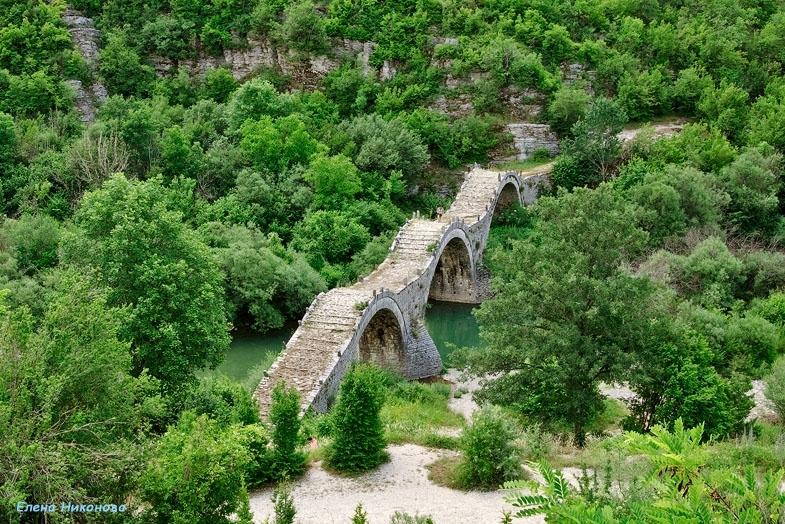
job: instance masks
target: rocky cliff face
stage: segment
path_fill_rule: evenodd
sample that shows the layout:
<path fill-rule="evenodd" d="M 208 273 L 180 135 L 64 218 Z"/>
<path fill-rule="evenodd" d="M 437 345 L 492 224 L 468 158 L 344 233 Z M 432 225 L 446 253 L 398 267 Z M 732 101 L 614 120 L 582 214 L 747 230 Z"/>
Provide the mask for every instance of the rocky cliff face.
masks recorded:
<path fill-rule="evenodd" d="M 92 19 L 84 16 L 79 12 L 69 7 L 63 12 L 62 19 L 66 24 L 71 35 L 72 40 L 90 69 L 92 77 L 96 77 L 98 72 L 98 64 L 100 33 L 95 27 Z M 94 81 L 88 86 L 84 86 L 80 80 L 70 80 L 66 82 L 75 92 L 75 106 L 81 116 L 82 121 L 89 123 L 95 119 L 97 108 L 107 97 L 106 88 L 98 81 Z"/>

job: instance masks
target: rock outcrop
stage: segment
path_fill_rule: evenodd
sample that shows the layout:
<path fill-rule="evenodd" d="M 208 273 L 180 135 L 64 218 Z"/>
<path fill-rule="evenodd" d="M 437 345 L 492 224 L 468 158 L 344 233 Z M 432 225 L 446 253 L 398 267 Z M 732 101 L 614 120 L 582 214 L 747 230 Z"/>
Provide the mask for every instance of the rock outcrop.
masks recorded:
<path fill-rule="evenodd" d="M 62 18 L 67 26 L 74 44 L 89 67 L 92 78 L 96 78 L 98 73 L 100 32 L 95 27 L 92 19 L 69 7 L 64 10 Z M 95 80 L 88 86 L 84 86 L 80 80 L 70 80 L 66 82 L 75 92 L 75 106 L 80 115 L 83 122 L 90 123 L 95 119 L 97 108 L 107 98 L 107 91 L 101 82 Z"/>

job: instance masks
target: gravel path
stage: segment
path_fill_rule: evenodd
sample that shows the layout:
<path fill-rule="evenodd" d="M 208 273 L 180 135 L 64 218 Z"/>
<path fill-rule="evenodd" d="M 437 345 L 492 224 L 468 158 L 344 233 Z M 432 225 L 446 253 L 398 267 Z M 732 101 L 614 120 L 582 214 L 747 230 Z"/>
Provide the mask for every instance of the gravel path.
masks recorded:
<path fill-rule="evenodd" d="M 426 466 L 442 456 L 455 456 L 454 452 L 443 450 L 435 450 L 411 444 L 388 446 L 392 461 L 375 470 L 354 478 L 346 478 L 333 475 L 322 469 L 321 462 L 311 466 L 303 478 L 294 484 L 292 494 L 297 512 L 296 522 L 303 524 L 350 524 L 356 505 L 361 502 L 371 524 L 387 524 L 396 510 L 410 514 L 431 515 L 435 524 L 494 524 L 500 522 L 502 511 L 515 509 L 503 500 L 504 494 L 497 492 L 463 492 L 434 485 L 428 480 Z M 251 493 L 251 507 L 256 523 L 261 523 L 274 512 L 270 498 L 272 489 Z M 516 524 L 544 524 L 543 518 L 515 519 Z"/>

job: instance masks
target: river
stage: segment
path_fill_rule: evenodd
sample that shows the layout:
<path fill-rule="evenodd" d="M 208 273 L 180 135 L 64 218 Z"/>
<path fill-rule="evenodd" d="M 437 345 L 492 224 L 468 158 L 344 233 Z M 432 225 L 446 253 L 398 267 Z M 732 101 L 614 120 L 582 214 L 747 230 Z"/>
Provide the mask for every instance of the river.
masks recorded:
<path fill-rule="evenodd" d="M 262 362 L 272 362 L 296 329 L 297 321 L 290 321 L 282 328 L 262 334 L 254 332 L 243 332 L 234 334 L 230 348 L 225 360 L 216 370 L 239 382 L 243 382 L 252 368 Z M 471 313 L 473 305 L 431 301 L 426 312 L 426 326 L 434 341 L 445 364 L 449 364 L 450 349 L 446 344 L 451 343 L 458 347 L 480 345 L 478 325 Z"/>

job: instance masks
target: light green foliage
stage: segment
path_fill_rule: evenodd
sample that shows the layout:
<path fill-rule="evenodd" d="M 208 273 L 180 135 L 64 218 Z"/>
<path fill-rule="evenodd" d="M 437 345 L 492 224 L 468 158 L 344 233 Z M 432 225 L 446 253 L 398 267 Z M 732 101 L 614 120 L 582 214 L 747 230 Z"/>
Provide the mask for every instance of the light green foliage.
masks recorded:
<path fill-rule="evenodd" d="M 367 229 L 358 222 L 357 218 L 344 212 L 321 210 L 307 213 L 304 218 L 295 228 L 291 245 L 294 249 L 319 257 L 330 263 L 340 263 L 350 258 L 353 254 L 361 251 L 371 237 Z"/>
<path fill-rule="evenodd" d="M 264 524 L 294 524 L 294 519 L 296 515 L 296 510 L 291 492 L 290 484 L 283 482 L 276 487 L 271 496 L 271 500 L 274 505 L 274 512 L 273 521 L 265 520 Z"/>
<path fill-rule="evenodd" d="M 209 69 L 205 74 L 204 83 L 202 87 L 202 91 L 205 96 L 219 103 L 223 103 L 227 101 L 229 97 L 239 85 L 232 75 L 231 70 L 224 68 Z"/>
<path fill-rule="evenodd" d="M 291 48 L 300 51 L 318 53 L 323 52 L 327 46 L 327 38 L 324 20 L 316 11 L 311 0 L 297 0 L 288 5 L 284 11 L 284 21 L 280 27 L 279 38 Z"/>
<path fill-rule="evenodd" d="M 597 387 L 599 381 L 613 381 L 625 367 L 630 350 L 639 346 L 645 335 L 646 303 L 651 292 L 651 284 L 644 279 L 632 277 L 619 270 L 619 265 L 640 253 L 648 236 L 636 226 L 638 210 L 615 194 L 609 185 L 601 185 L 597 190 L 577 189 L 572 193 L 560 192 L 558 198 L 540 198 L 535 209 L 539 219 L 529 240 L 513 243 L 512 251 L 499 253 L 495 260 L 502 269 L 494 286 L 498 293 L 493 300 L 484 302 L 477 314 L 487 348 L 466 353 L 468 368 L 475 373 L 502 373 L 501 377 L 487 381 L 477 398 L 508 406 L 546 424 L 561 421 L 572 424 L 577 444 L 584 444 L 587 424 L 603 405 Z"/>
<path fill-rule="evenodd" d="M 618 83 L 618 102 L 630 120 L 637 121 L 644 120 L 660 113 L 670 105 L 669 95 L 666 83 L 666 77 L 660 69 L 654 69 L 633 75 L 626 73 Z"/>
<path fill-rule="evenodd" d="M 114 32 L 106 35 L 107 42 L 100 52 L 100 74 L 107 88 L 111 94 L 119 94 L 127 96 L 136 95 L 144 96 L 150 92 L 154 78 L 154 72 L 152 67 L 145 64 L 137 53 L 128 45 L 126 37 L 122 32 Z"/>
<path fill-rule="evenodd" d="M 514 480 L 521 476 L 520 459 L 520 452 L 512 442 L 518 435 L 513 421 L 509 418 L 496 406 L 486 405 L 472 415 L 472 424 L 464 428 L 461 440 L 461 449 L 464 456 L 458 468 L 458 481 L 465 488 L 473 488 L 494 489 L 506 481 Z"/>
<path fill-rule="evenodd" d="M 369 524 L 367 517 L 367 512 L 364 511 L 361 503 L 358 503 L 355 509 L 355 512 L 351 520 L 351 524 Z"/>
<path fill-rule="evenodd" d="M 2 230 L 4 236 L 15 251 L 17 261 L 22 272 L 29 274 L 54 266 L 58 260 L 58 245 L 61 233 L 60 226 L 56 220 L 45 215 L 29 215 L 25 214 L 17 220 L 7 219 L 3 224 Z"/>
<path fill-rule="evenodd" d="M 303 122 L 297 116 L 291 115 L 273 120 L 267 116 L 263 116 L 257 121 L 246 120 L 241 127 L 242 139 L 240 143 L 241 147 L 251 162 L 258 168 L 279 171 L 296 163 L 304 165 L 308 163 L 310 156 L 320 150 L 318 142 L 310 137 Z"/>
<path fill-rule="evenodd" d="M 628 193 L 632 200 L 644 209 L 645 213 L 641 218 L 641 226 L 650 234 L 650 245 L 657 246 L 670 236 L 683 233 L 686 228 L 687 220 L 686 212 L 682 209 L 680 195 L 674 188 L 649 177 L 645 183 L 633 187 Z"/>
<path fill-rule="evenodd" d="M 554 95 L 548 106 L 548 122 L 553 130 L 561 135 L 569 133 L 575 123 L 584 117 L 589 101 L 589 97 L 583 88 L 567 85 L 563 85 Z"/>
<path fill-rule="evenodd" d="M 243 480 L 244 470 L 250 459 L 248 452 L 245 448 L 237 426 L 223 427 L 205 415 L 197 416 L 194 412 L 186 411 L 181 416 L 176 426 L 171 426 L 157 444 L 154 457 L 148 463 L 140 480 L 140 496 L 149 506 L 144 512 L 147 519 L 154 523 L 202 522 L 209 523 L 252 522 L 249 508 L 248 497 Z"/>
<path fill-rule="evenodd" d="M 105 182 L 102 189 L 86 194 L 74 219 L 78 229 L 64 241 L 66 263 L 92 268 L 95 282 L 109 289 L 109 305 L 130 305 L 130 317 L 123 327 L 123 335 L 132 341 L 135 375 L 146 369 L 154 376 L 161 379 L 168 390 L 172 391 L 193 380 L 193 373 L 201 367 L 217 365 L 227 350 L 229 341 L 223 300 L 220 292 L 221 274 L 207 247 L 184 225 L 180 214 L 167 208 L 169 194 L 157 179 L 144 182 L 130 181 L 120 174 Z"/>
<path fill-rule="evenodd" d="M 293 95 L 279 94 L 270 82 L 257 79 L 252 79 L 241 86 L 230 96 L 226 106 L 226 119 L 230 135 L 238 132 L 246 120 L 257 121 L 261 120 L 263 116 L 274 118 L 291 114 L 296 109 L 296 100 Z"/>
<path fill-rule="evenodd" d="M 420 515 L 417 513 L 413 516 L 405 512 L 398 511 L 396 510 L 390 518 L 389 524 L 435 524 L 431 517 L 428 515 Z"/>
<path fill-rule="evenodd" d="M 743 89 L 734 84 L 723 84 L 718 88 L 707 88 L 702 94 L 697 106 L 698 112 L 713 123 L 721 131 L 733 141 L 742 141 L 748 118 L 749 110 L 748 104 L 749 94 Z"/>
<path fill-rule="evenodd" d="M 383 373 L 371 363 L 363 364 L 354 363 L 342 381 L 339 397 L 331 415 L 334 426 L 333 440 L 326 452 L 325 464 L 335 470 L 347 472 L 357 472 L 373 469 L 390 458 L 384 449 L 386 445 L 380 415 L 380 411 L 384 403 Z"/>
<path fill-rule="evenodd" d="M 160 416 L 160 400 L 154 396 L 155 383 L 145 376 L 132 378 L 129 343 L 122 340 L 122 327 L 128 311 L 110 307 L 103 292 L 96 289 L 78 273 L 61 274 L 41 317 L 36 321 L 25 308 L 12 309 L 0 302 L 0 468 L 3 484 L 0 506 L 5 515 L 16 515 L 15 505 L 19 500 L 36 504 L 43 500 L 111 500 L 116 504 L 124 503 L 135 480 L 140 451 L 137 440 L 148 428 L 150 417 Z"/>
<path fill-rule="evenodd" d="M 710 452 L 702 442 L 703 426 L 685 429 L 682 420 L 677 420 L 672 433 L 659 426 L 652 428 L 650 435 L 627 433 L 616 446 L 631 454 L 642 455 L 648 464 L 640 464 L 651 472 L 644 482 L 646 497 L 638 500 L 630 496 L 631 480 L 626 480 L 616 492 L 608 491 L 606 499 L 593 499 L 591 491 L 575 492 L 560 473 L 551 471 L 547 463 L 540 464 L 538 468 L 543 478 L 543 482 L 527 483 L 508 483 L 504 489 L 514 490 L 526 487 L 534 491 L 531 496 L 517 492 L 506 497 L 508 502 L 521 509 L 514 516 L 519 517 L 544 514 L 548 520 L 561 520 L 583 524 L 618 524 L 634 522 L 678 522 L 729 523 L 738 521 L 738 515 L 743 515 L 747 522 L 762 523 L 779 521 L 785 508 L 785 497 L 778 488 L 785 471 L 770 471 L 761 476 L 751 466 L 742 472 L 725 469 L 705 468 Z"/>
<path fill-rule="evenodd" d="M 782 224 L 782 218 L 779 213 L 779 201 L 777 195 L 781 187 L 782 155 L 776 153 L 769 147 L 760 147 L 746 150 L 729 165 L 720 172 L 719 180 L 731 198 L 725 213 L 725 219 L 733 226 L 737 227 L 743 232 L 758 231 L 770 235 L 776 233 Z"/>
<path fill-rule="evenodd" d="M 766 385 L 764 390 L 766 398 L 770 401 L 775 411 L 781 420 L 785 420 L 785 358 L 781 357 L 774 363 L 769 373 L 763 379 Z"/>
<path fill-rule="evenodd" d="M 314 158 L 304 174 L 304 179 L 314 186 L 314 206 L 318 209 L 340 209 L 353 199 L 356 194 L 361 191 L 360 178 L 357 169 L 346 156 L 340 154 L 332 157 L 321 155 Z"/>
<path fill-rule="evenodd" d="M 753 104 L 750 110 L 750 117 L 749 122 L 750 132 L 748 144 L 756 146 L 761 142 L 765 142 L 776 148 L 780 152 L 785 152 L 785 105 L 785 83 L 779 79 L 767 85 L 765 91 L 765 95 L 758 98 Z"/>

